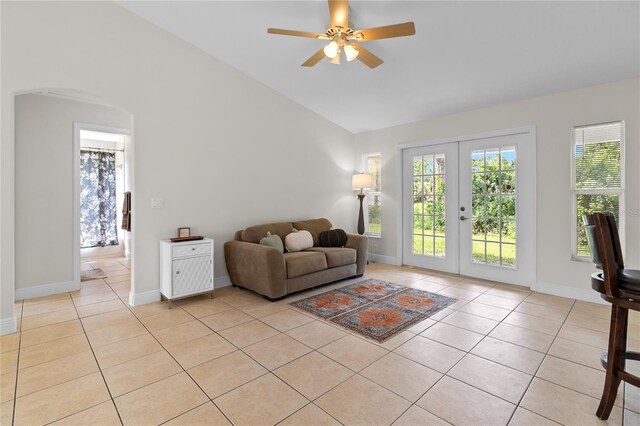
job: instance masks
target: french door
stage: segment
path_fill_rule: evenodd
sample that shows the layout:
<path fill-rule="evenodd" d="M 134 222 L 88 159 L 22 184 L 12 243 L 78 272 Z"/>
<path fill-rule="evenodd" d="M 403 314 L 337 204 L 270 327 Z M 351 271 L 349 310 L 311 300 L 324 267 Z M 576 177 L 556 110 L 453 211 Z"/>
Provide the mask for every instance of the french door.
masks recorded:
<path fill-rule="evenodd" d="M 457 224 L 458 208 L 458 143 L 435 145 L 403 150 L 403 177 L 404 245 L 403 264 L 454 273 L 458 273 L 458 228 Z"/>
<path fill-rule="evenodd" d="M 403 149 L 403 264 L 498 281 L 530 286 L 535 283 L 535 138 L 530 130 L 519 133 Z"/>

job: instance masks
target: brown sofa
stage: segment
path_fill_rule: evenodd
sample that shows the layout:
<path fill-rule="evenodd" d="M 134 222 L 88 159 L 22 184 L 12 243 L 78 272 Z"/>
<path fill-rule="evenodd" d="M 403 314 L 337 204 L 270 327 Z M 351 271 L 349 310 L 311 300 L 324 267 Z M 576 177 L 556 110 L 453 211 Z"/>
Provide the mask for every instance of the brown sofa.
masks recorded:
<path fill-rule="evenodd" d="M 363 275 L 366 265 L 368 246 L 368 238 L 364 236 L 350 234 L 344 247 L 319 248 L 319 234 L 323 231 L 331 229 L 332 225 L 329 220 L 323 218 L 293 222 L 274 223 L 252 226 L 236 233 L 234 241 L 227 242 L 224 247 L 226 265 L 231 281 L 234 285 L 252 290 L 270 299 L 277 299 L 294 292 L 343 279 Z M 300 252 L 281 253 L 278 249 L 259 244 L 260 239 L 266 236 L 267 232 L 278 235 L 284 243 L 286 236 L 295 229 L 310 231 L 315 246 Z"/>

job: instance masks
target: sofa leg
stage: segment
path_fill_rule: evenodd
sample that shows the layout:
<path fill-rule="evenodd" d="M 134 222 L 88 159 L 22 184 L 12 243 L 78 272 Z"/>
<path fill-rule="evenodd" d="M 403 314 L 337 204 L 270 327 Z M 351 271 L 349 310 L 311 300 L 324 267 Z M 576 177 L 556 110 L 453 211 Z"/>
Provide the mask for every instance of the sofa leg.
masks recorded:
<path fill-rule="evenodd" d="M 267 296 L 263 295 L 263 298 L 267 300 L 268 301 L 272 302 L 276 302 L 281 300 L 285 298 L 286 296 L 286 295 L 279 297 L 275 298 L 271 298 Z"/>
<path fill-rule="evenodd" d="M 357 274 L 352 278 L 359 278 L 363 276 L 365 274 Z"/>

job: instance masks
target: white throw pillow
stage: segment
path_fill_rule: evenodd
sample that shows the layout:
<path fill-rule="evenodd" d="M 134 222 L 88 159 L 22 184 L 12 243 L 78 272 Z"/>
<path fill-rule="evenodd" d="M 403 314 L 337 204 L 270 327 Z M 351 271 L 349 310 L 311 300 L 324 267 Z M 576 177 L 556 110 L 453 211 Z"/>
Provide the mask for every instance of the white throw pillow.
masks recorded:
<path fill-rule="evenodd" d="M 313 240 L 312 236 L 310 232 L 305 230 L 294 232 L 288 234 L 285 238 L 285 246 L 289 252 L 296 252 L 304 250 L 313 247 Z"/>

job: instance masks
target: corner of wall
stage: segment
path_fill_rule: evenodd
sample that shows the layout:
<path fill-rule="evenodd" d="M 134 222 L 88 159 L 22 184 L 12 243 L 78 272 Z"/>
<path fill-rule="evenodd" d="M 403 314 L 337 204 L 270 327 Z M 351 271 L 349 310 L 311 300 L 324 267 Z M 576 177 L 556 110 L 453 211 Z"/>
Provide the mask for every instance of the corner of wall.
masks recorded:
<path fill-rule="evenodd" d="M 224 275 L 226 276 L 215 277 L 214 280 L 214 289 L 215 289 L 223 287 L 231 286 L 232 284 L 228 275 Z"/>
<path fill-rule="evenodd" d="M 13 316 L 12 316 L 8 318 L 0 319 L 0 335 L 2 335 L 14 333 L 17 331 L 17 320 L 14 314 Z"/>
<path fill-rule="evenodd" d="M 129 305 L 133 307 L 150 303 L 156 302 L 161 300 L 161 295 L 159 289 L 158 290 L 154 290 L 138 293 L 134 293 L 133 291 L 129 293 Z"/>
<path fill-rule="evenodd" d="M 80 290 L 80 282 L 68 281 L 64 281 L 66 282 L 50 283 L 29 287 L 19 288 L 15 289 L 15 300 L 23 300 L 63 293 Z"/>

